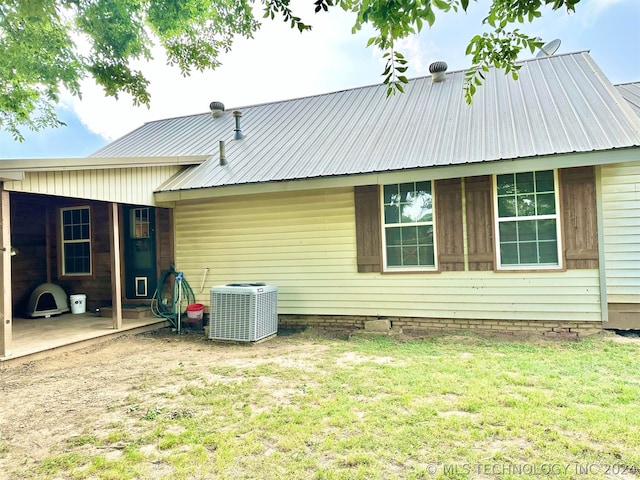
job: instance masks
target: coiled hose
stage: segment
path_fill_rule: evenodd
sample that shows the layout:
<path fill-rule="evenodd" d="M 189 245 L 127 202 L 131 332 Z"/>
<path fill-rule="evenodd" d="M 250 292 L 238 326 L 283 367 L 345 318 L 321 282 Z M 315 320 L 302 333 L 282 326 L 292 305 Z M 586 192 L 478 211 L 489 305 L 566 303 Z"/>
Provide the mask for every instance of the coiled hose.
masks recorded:
<path fill-rule="evenodd" d="M 159 280 L 158 285 L 151 301 L 151 311 L 156 317 L 168 320 L 175 329 L 180 333 L 181 327 L 181 317 L 186 310 L 186 306 L 195 302 L 195 295 L 191 287 L 184 277 L 183 272 L 178 272 L 172 267 L 168 270 L 163 272 Z M 166 282 L 172 277 L 174 277 L 173 286 L 173 292 L 171 302 L 163 303 L 162 295 Z"/>

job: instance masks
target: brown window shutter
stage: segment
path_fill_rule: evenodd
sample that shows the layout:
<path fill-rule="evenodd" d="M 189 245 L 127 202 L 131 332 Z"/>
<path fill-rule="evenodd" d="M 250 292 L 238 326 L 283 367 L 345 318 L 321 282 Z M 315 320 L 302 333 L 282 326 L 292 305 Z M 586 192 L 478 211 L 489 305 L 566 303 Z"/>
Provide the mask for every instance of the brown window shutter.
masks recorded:
<path fill-rule="evenodd" d="M 382 272 L 381 241 L 381 222 L 380 213 L 379 190 L 378 185 L 370 185 L 366 186 L 356 186 L 354 190 L 356 230 L 357 256 L 358 273 Z"/>
<path fill-rule="evenodd" d="M 436 180 L 435 191 L 435 206 L 438 262 L 440 271 L 464 271 L 464 264 L 463 226 L 462 203 L 462 194 L 461 179 Z"/>
<path fill-rule="evenodd" d="M 559 173 L 561 188 L 561 196 L 564 246 L 567 269 L 593 269 L 598 268 L 598 253 L 595 170 L 593 166 L 576 168 L 562 169 Z"/>
<path fill-rule="evenodd" d="M 494 249 L 491 186 L 491 176 L 481 176 L 465 178 L 465 189 L 468 251 L 469 271 L 485 271 L 494 269 Z"/>

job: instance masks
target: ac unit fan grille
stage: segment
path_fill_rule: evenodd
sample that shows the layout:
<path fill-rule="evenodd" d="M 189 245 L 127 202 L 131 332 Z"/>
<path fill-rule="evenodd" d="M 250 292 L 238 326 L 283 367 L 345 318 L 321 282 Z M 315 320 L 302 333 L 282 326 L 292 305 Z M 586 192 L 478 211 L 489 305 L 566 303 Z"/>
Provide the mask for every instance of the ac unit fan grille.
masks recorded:
<path fill-rule="evenodd" d="M 277 333 L 277 287 L 269 285 L 257 286 L 225 286 L 211 288 L 211 309 L 209 339 L 244 341 L 256 341 Z"/>

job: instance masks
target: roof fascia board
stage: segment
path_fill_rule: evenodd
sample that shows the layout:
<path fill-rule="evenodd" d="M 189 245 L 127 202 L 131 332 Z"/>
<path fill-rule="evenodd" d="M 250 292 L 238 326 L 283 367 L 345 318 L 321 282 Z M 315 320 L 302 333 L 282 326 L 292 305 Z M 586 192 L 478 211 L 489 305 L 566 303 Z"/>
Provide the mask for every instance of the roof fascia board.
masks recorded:
<path fill-rule="evenodd" d="M 229 196 L 341 187 L 348 186 L 396 183 L 415 181 L 417 171 L 424 172 L 424 178 L 434 180 L 495 174 L 515 173 L 556 168 L 567 168 L 592 165 L 601 165 L 640 160 L 640 146 L 622 149 L 592 152 L 542 156 L 450 166 L 423 167 L 415 169 L 390 172 L 337 176 L 319 178 L 234 185 L 175 191 L 155 192 L 154 196 L 158 203 L 168 203 Z"/>
<path fill-rule="evenodd" d="M 200 155 L 196 156 L 164 157 L 97 157 L 75 158 L 29 159 L 5 160 L 0 160 L 0 177 L 6 172 L 12 173 L 17 172 L 52 171 L 87 170 L 125 168 L 148 167 L 173 165 L 186 166 L 199 164 L 208 159 L 210 155 Z"/>
<path fill-rule="evenodd" d="M 22 181 L 25 179 L 25 175 L 24 171 L 1 171 L 0 174 L 0 181 Z"/>

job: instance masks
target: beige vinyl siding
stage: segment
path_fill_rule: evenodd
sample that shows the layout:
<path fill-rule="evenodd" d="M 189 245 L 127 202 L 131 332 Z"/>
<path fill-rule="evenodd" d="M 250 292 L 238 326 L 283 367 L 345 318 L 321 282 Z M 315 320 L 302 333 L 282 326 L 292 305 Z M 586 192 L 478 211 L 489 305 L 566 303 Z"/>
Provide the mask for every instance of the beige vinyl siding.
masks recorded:
<path fill-rule="evenodd" d="M 177 205 L 174 211 L 176 234 L 176 264 L 196 293 L 198 301 L 209 307 L 209 291 L 212 286 L 233 282 L 261 281 L 279 286 L 279 314 L 400 316 L 472 319 L 573 320 L 600 321 L 598 270 L 587 269 L 562 272 L 459 272 L 395 274 L 357 273 L 354 198 L 352 187 L 309 191 L 222 198 L 205 202 Z"/>
<path fill-rule="evenodd" d="M 183 167 L 172 165 L 166 166 L 112 169 L 98 169 L 34 172 L 26 172 L 24 181 L 11 181 L 5 182 L 5 190 L 78 198 L 143 205 L 156 205 L 152 192 L 165 181 L 180 171 Z"/>
<path fill-rule="evenodd" d="M 604 232 L 604 244 L 608 303 L 640 303 L 640 161 L 626 163 L 603 166 L 601 173 Z"/>

